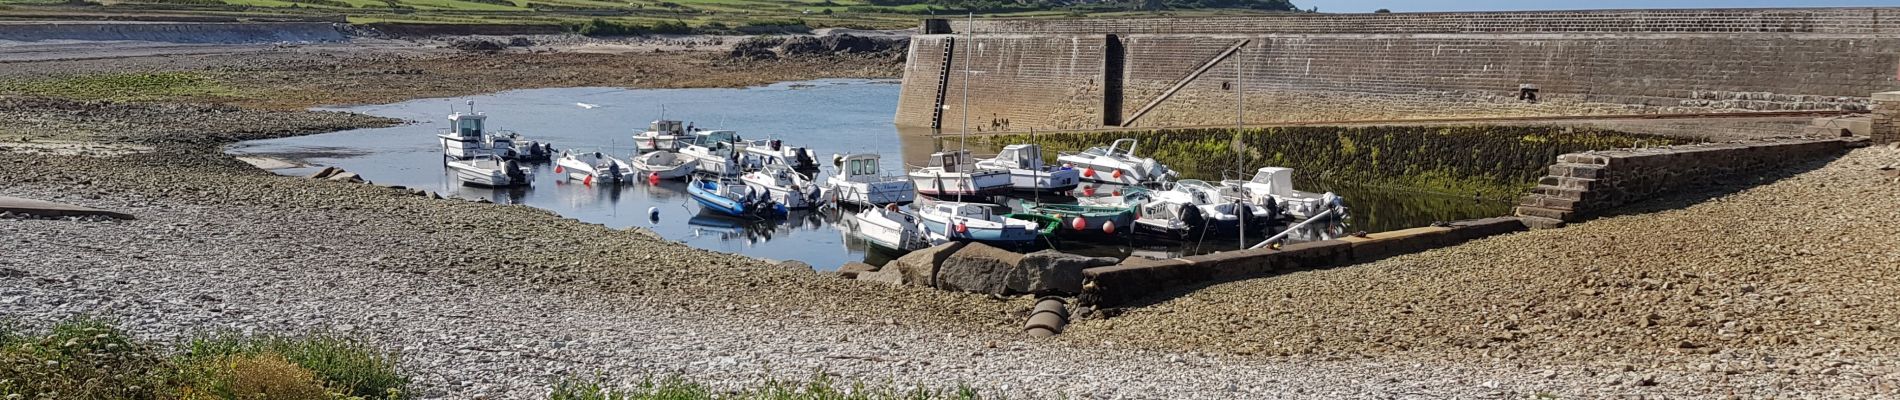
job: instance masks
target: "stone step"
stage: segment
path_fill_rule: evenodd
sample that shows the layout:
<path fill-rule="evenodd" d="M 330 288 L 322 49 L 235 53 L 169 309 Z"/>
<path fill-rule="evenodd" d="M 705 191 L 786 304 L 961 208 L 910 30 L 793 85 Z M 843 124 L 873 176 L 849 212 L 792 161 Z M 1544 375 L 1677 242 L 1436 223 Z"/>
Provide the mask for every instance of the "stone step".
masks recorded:
<path fill-rule="evenodd" d="M 1538 185 L 1531 190 L 1531 194 L 1539 194 L 1568 200 L 1579 201 L 1586 200 L 1586 196 L 1590 192 L 1587 190 L 1569 189 L 1550 185 Z"/>
<path fill-rule="evenodd" d="M 1551 176 L 1593 179 L 1602 179 L 1605 174 L 1606 168 L 1602 165 L 1585 164 L 1575 163 L 1557 163 L 1548 167 L 1549 175 Z"/>
<path fill-rule="evenodd" d="M 1550 209 L 1549 208 L 1521 206 L 1515 208 L 1515 215 L 1522 217 L 1534 217 L 1551 219 L 1563 221 L 1570 221 L 1576 216 L 1575 211 Z"/>
<path fill-rule="evenodd" d="M 1580 153 L 1564 154 L 1559 156 L 1559 161 L 1563 163 L 1570 163 L 1592 165 L 1607 165 L 1609 162 L 1609 157 L 1594 154 Z"/>
<path fill-rule="evenodd" d="M 1539 185 L 1552 186 L 1563 189 L 1588 191 L 1594 188 L 1599 180 L 1594 179 L 1553 176 L 1547 176 L 1539 180 Z"/>
<path fill-rule="evenodd" d="M 1576 205 L 1582 202 L 1577 200 L 1565 199 L 1552 196 L 1537 194 L 1532 194 L 1521 197 L 1518 205 L 1522 206 L 1543 208 L 1561 210 L 1576 210 Z"/>
<path fill-rule="evenodd" d="M 1546 218 L 1531 216 L 1517 216 L 1518 219 L 1531 229 L 1552 229 L 1565 227 L 1567 223 L 1561 220 Z"/>

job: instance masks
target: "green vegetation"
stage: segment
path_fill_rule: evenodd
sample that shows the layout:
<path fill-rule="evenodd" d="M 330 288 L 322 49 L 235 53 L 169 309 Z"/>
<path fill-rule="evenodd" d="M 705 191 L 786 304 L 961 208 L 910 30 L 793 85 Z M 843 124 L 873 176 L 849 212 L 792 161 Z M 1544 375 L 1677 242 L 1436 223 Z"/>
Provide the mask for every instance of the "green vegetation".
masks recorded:
<path fill-rule="evenodd" d="M 235 92 L 212 79 L 193 73 L 169 72 L 150 74 L 139 73 L 78 75 L 54 79 L 6 82 L 0 82 L 0 94 L 52 96 L 89 100 L 140 101 L 220 98 L 234 96 Z"/>
<path fill-rule="evenodd" d="M 395 357 L 355 341 L 327 336 L 298 337 L 248 337 L 229 335 L 196 339 L 171 354 L 133 339 L 107 321 L 81 318 L 60 322 L 44 333 L 25 332 L 7 325 L 0 325 L 0 398 L 147 399 L 205 400 L 216 399 L 354 400 L 407 398 L 409 379 L 394 368 Z"/>
<path fill-rule="evenodd" d="M 843 385 L 820 373 L 809 381 L 801 383 L 770 380 L 756 387 L 735 392 L 722 391 L 677 377 L 673 377 L 657 380 L 649 379 L 634 388 L 618 389 L 606 387 L 597 379 L 568 379 L 557 383 L 549 395 L 549 400 L 689 400 L 712 399 L 751 400 L 930 400 L 943 399 L 976 400 L 985 398 L 967 386 L 951 391 L 917 389 L 901 390 L 886 386 L 874 387 L 859 383 Z"/>
<path fill-rule="evenodd" d="M 1477 194 L 1490 198 L 1511 197 L 1530 189 L 1560 154 L 1590 150 L 1684 144 L 1689 140 L 1592 129 L 1542 126 L 1448 126 L 1300 127 L 1251 128 L 1237 138 L 1234 129 L 1200 129 L 1038 134 L 1033 141 L 1041 144 L 1052 161 L 1056 151 L 1078 151 L 1129 136 L 1139 139 L 1138 154 L 1157 158 L 1191 179 L 1245 178 L 1251 173 L 1234 171 L 1242 165 L 1250 169 L 1266 166 L 1283 166 L 1298 169 L 1297 180 L 1316 185 L 1341 184 L 1390 186 L 1433 193 L 1467 196 Z M 980 140 L 991 146 L 1032 142 L 1025 134 L 989 136 Z"/>

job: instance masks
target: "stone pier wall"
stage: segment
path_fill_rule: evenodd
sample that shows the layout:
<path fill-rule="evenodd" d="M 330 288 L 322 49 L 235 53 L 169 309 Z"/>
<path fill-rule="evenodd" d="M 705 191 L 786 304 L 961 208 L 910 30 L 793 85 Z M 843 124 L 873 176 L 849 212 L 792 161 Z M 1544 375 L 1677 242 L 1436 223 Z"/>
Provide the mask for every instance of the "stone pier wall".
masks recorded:
<path fill-rule="evenodd" d="M 1874 143 L 1889 143 L 1900 141 L 1900 92 L 1884 92 L 1874 94 L 1872 98 L 1874 104 L 1871 116 L 1871 132 L 1869 136 Z"/>
<path fill-rule="evenodd" d="M 1643 200 L 1726 184 L 1755 183 L 1763 173 L 1837 155 L 1861 141 L 1853 139 L 1772 139 L 1637 149 L 1627 149 L 1563 154 L 1529 195 L 1523 197 L 1515 212 L 1533 227 L 1551 227 L 1588 218 L 1606 210 Z"/>
<path fill-rule="evenodd" d="M 941 128 L 953 132 L 964 124 L 963 92 L 968 89 L 972 130 L 1091 129 L 1122 125 L 1145 127 L 1234 124 L 1239 118 L 1243 92 L 1248 123 L 1568 115 L 1600 115 L 1812 110 L 1867 110 L 1870 93 L 1900 89 L 1900 8 L 1687 10 L 1249 16 L 1245 17 L 949 21 L 953 33 L 914 36 L 896 121 L 903 126 L 931 126 L 941 81 L 945 90 Z M 1539 88 L 1537 103 L 1518 100 L 1520 84 Z M 955 41 L 948 69 L 943 65 L 945 44 Z M 1164 99 L 1163 93 L 1179 84 L 1182 88 Z M 1229 57 L 1219 56 L 1237 44 L 1240 48 Z"/>

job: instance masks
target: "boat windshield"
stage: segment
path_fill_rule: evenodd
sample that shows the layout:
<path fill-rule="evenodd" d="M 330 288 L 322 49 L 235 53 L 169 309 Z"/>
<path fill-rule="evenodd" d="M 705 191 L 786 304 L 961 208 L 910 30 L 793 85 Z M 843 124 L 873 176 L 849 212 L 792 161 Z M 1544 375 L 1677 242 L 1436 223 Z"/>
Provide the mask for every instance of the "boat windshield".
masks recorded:
<path fill-rule="evenodd" d="M 857 159 L 848 161 L 847 166 L 849 175 L 876 175 L 878 172 L 878 161 L 873 157 L 868 159 Z"/>
<path fill-rule="evenodd" d="M 1272 175 L 1268 170 L 1263 169 L 1259 171 L 1251 178 L 1251 182 L 1256 183 L 1263 183 L 1261 184 L 1271 183 Z"/>
<path fill-rule="evenodd" d="M 693 141 L 695 145 L 703 147 L 715 147 L 716 145 L 728 143 L 734 141 L 736 137 L 736 132 L 732 131 L 705 131 L 698 134 Z"/>
<path fill-rule="evenodd" d="M 479 118 L 469 118 L 457 115 L 460 118 L 456 118 L 456 130 L 459 135 L 464 136 L 478 136 L 483 134 L 483 120 Z"/>
<path fill-rule="evenodd" d="M 1108 154 L 1108 149 L 1103 147 L 1092 147 L 1085 150 L 1082 154 L 1092 156 L 1104 156 Z"/>

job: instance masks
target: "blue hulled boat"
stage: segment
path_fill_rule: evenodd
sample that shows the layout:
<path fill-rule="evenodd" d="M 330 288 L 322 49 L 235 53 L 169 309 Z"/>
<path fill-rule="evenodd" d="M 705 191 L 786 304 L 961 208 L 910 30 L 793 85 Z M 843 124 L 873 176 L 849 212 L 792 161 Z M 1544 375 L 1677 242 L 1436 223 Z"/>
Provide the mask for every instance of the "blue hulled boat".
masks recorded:
<path fill-rule="evenodd" d="M 712 180 L 702 179 L 689 183 L 688 192 L 704 209 L 731 216 L 781 216 L 787 214 L 784 206 L 772 201 L 767 191 L 748 186 L 735 179 L 724 179 Z"/>

